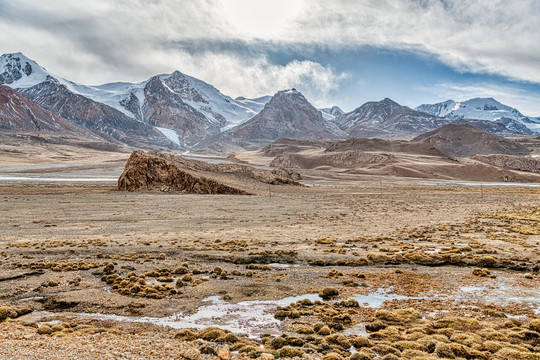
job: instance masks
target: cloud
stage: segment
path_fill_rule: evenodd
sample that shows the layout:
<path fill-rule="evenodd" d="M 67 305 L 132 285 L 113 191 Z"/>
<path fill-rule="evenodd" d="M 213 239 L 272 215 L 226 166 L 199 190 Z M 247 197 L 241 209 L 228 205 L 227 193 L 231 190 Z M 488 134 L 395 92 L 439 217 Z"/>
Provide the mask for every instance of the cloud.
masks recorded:
<path fill-rule="evenodd" d="M 342 82 L 348 78 L 350 74 L 335 71 L 331 66 L 324 66 L 319 63 L 307 60 L 292 60 L 283 65 L 271 63 L 265 56 L 253 57 L 244 57 L 233 54 L 215 54 L 211 52 L 192 54 L 177 50 L 175 54 L 175 64 L 182 64 L 182 70 L 190 75 L 196 74 L 201 67 L 207 70 L 199 78 L 215 86 L 224 93 L 233 96 L 240 96 L 254 97 L 267 94 L 272 95 L 279 90 L 291 88 L 296 88 L 304 94 L 315 106 L 321 106 L 329 104 Z"/>
<path fill-rule="evenodd" d="M 308 41 L 345 46 L 371 45 L 384 47 L 404 49 L 421 49 L 437 56 L 440 60 L 456 69 L 463 71 L 496 74 L 519 80 L 540 83 L 540 51 L 537 44 L 540 44 L 540 27 L 537 26 L 540 19 L 540 2 L 533 0 L 525 0 L 510 3 L 503 0 L 468 0 L 456 1 L 434 0 L 411 0 L 407 1 L 375 0 L 360 1 L 346 0 L 329 1 L 315 0 L 304 17 L 297 19 L 297 32 L 292 35 L 288 34 L 289 41 Z"/>
<path fill-rule="evenodd" d="M 251 0 L 94 0 L 85 2 L 61 0 L 0 0 L 0 47 L 5 52 L 21 51 L 58 75 L 83 83 L 92 84 L 114 81 L 141 81 L 152 75 L 177 69 L 216 85 L 225 92 L 234 95 L 261 95 L 295 85 L 316 101 L 328 100 L 347 76 L 317 59 L 317 51 L 328 49 L 337 53 L 344 49 L 354 49 L 364 46 L 403 50 L 427 54 L 461 72 L 496 74 L 515 80 L 540 84 L 540 26 L 540 2 L 533 0 L 508 1 L 504 0 L 464 0 L 458 1 L 436 0 L 279 0 L 290 5 L 283 9 L 269 0 L 258 6 Z M 294 48 L 294 58 L 280 58 L 279 53 Z M 260 18 L 261 28 L 256 28 Z"/>

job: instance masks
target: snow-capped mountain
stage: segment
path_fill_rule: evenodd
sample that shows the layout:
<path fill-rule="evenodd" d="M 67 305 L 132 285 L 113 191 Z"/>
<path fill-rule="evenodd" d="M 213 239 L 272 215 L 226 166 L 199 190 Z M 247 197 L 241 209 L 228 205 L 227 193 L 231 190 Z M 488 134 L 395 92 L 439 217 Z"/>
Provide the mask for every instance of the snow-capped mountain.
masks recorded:
<path fill-rule="evenodd" d="M 448 100 L 440 103 L 432 104 L 424 104 L 417 107 L 416 110 L 428 113 L 435 116 L 443 117 L 449 119 L 476 119 L 494 121 L 504 119 L 508 123 L 513 120 L 526 126 L 530 129 L 540 129 L 540 122 L 535 118 L 528 117 L 524 115 L 516 109 L 503 104 L 492 98 L 474 98 L 469 100 L 461 102 L 456 102 L 452 100 Z M 513 126 L 517 129 L 515 124 Z"/>
<path fill-rule="evenodd" d="M 204 137 L 241 124 L 258 113 L 271 97 L 267 96 L 255 99 L 239 98 L 234 99 L 223 94 L 214 87 L 202 81 L 176 71 L 171 74 L 158 75 L 139 83 L 118 82 L 95 86 L 89 86 L 75 83 L 52 74 L 32 60 L 20 53 L 1 55 L 0 60 L 0 83 L 8 85 L 41 103 L 44 107 L 52 111 L 62 111 L 60 115 L 94 129 L 97 128 L 122 141 L 129 140 L 127 135 L 113 131 L 115 126 L 103 126 L 109 120 L 117 124 L 121 123 L 128 126 L 118 130 L 142 131 L 141 137 L 153 133 L 151 141 L 158 140 L 157 145 L 163 146 L 167 143 L 172 143 L 181 148 L 197 142 Z M 100 109 L 97 121 L 88 122 L 88 113 L 97 114 L 94 110 L 80 108 L 80 115 L 70 110 L 68 115 L 64 108 L 54 105 L 62 103 L 58 96 L 63 96 L 78 100 L 79 107 L 83 103 Z M 149 146 L 148 142 L 133 141 L 129 143 Z M 127 124 L 135 120 L 137 124 Z"/>
<path fill-rule="evenodd" d="M 338 116 L 344 114 L 344 111 L 340 108 L 337 106 L 331 106 L 333 107 L 319 109 L 326 120 L 333 120 Z"/>
<path fill-rule="evenodd" d="M 450 121 L 426 113 L 413 110 L 405 106 L 399 104 L 390 99 L 386 98 L 378 102 L 369 102 L 350 112 L 337 117 L 336 121 L 341 129 L 346 132 L 352 137 L 405 137 L 413 135 L 417 135 L 444 125 Z"/>
<path fill-rule="evenodd" d="M 145 118 L 144 108 L 148 99 L 152 94 L 148 87 L 156 86 L 155 81 L 160 80 L 168 93 L 161 94 L 170 97 L 179 98 L 183 101 L 180 106 L 199 113 L 205 118 L 203 122 L 216 125 L 220 128 L 226 129 L 242 123 L 258 113 L 271 96 L 266 96 L 254 99 L 249 99 L 241 97 L 234 99 L 221 93 L 218 89 L 202 81 L 177 71 L 171 74 L 158 75 L 140 83 L 129 83 L 123 82 L 113 83 L 96 86 L 74 86 L 75 91 L 96 101 L 101 102 L 113 107 L 129 116 L 141 121 L 151 123 L 152 119 Z"/>
<path fill-rule="evenodd" d="M 50 74 L 43 68 L 34 61 L 28 58 L 21 53 L 16 53 L 12 54 L 7 54 L 0 56 L 0 84 L 7 85 L 13 88 L 27 88 L 33 86 L 46 80 Z"/>

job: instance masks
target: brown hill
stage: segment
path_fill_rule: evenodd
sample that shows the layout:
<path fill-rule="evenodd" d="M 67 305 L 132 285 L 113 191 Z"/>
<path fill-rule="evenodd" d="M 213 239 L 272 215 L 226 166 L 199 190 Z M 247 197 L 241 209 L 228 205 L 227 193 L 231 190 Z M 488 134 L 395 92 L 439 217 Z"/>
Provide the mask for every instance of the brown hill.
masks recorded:
<path fill-rule="evenodd" d="M 284 138 L 280 138 L 260 150 L 260 153 L 265 156 L 270 156 L 274 157 L 286 153 L 294 153 L 306 150 L 317 148 L 325 148 L 331 144 L 332 144 L 332 141 L 324 140 L 314 140 L 300 139 Z"/>
<path fill-rule="evenodd" d="M 496 154 L 519 155 L 525 155 L 530 152 L 526 147 L 518 143 L 490 133 L 478 129 L 471 125 L 465 124 L 458 125 L 454 124 L 449 124 L 421 135 L 413 139 L 414 142 L 421 142 L 430 144 L 446 152 L 451 155 L 459 157 L 467 157 L 476 154 Z"/>
<path fill-rule="evenodd" d="M 367 153 L 358 150 L 354 151 L 348 151 L 330 154 L 321 154 L 317 156 L 312 156 L 304 154 L 292 153 L 287 153 L 277 156 L 269 165 L 273 167 L 277 167 L 303 169 L 313 169 L 327 167 L 346 169 L 367 166 L 377 166 L 381 164 L 387 164 L 395 162 L 395 157 L 388 154 L 377 154 Z"/>
<path fill-rule="evenodd" d="M 540 160 L 536 159 L 509 155 L 494 154 L 496 155 L 475 155 L 470 158 L 498 167 L 506 169 L 516 170 L 536 173 L 540 173 Z"/>
<path fill-rule="evenodd" d="M 400 140 L 393 140 L 393 141 L 374 138 L 373 139 L 365 138 L 352 138 L 342 141 L 337 141 L 333 143 L 325 149 L 325 153 L 357 150 L 375 152 L 375 151 L 394 152 L 413 154 L 437 156 L 451 158 L 451 156 L 431 144 L 419 142 L 412 142 Z"/>
<path fill-rule="evenodd" d="M 46 110 L 36 103 L 7 86 L 0 85 L 0 131 L 12 133 L 53 133 L 65 135 L 74 135 L 91 139 L 103 139 L 84 127 L 72 123 L 53 113 Z"/>
<path fill-rule="evenodd" d="M 265 189 L 267 184 L 282 185 L 301 185 L 295 181 L 282 176 L 295 175 L 291 172 L 277 170 L 271 171 L 260 170 L 249 166 L 234 164 L 211 164 L 178 156 L 168 155 L 154 151 L 146 152 L 139 150 L 133 152 L 127 162 L 125 168 L 118 181 L 118 189 L 132 191 L 155 191 L 206 194 L 230 194 L 243 195 L 253 193 Z"/>

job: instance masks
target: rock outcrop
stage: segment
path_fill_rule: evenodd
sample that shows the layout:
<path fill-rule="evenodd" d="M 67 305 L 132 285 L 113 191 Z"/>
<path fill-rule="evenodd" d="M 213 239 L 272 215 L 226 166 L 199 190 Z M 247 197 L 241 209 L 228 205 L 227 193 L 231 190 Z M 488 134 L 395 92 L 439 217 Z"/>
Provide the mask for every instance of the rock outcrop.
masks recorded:
<path fill-rule="evenodd" d="M 220 194 L 243 195 L 256 193 L 260 190 L 265 189 L 268 184 L 279 185 L 301 185 L 294 180 L 299 178 L 298 174 L 292 171 L 281 169 L 270 171 L 261 170 L 248 166 L 236 164 L 212 164 L 201 161 L 189 159 L 179 156 L 168 155 L 154 151 L 146 152 L 139 150 L 133 152 L 127 162 L 125 168 L 118 181 L 118 190 L 137 191 L 153 191 L 200 194 Z"/>
<path fill-rule="evenodd" d="M 242 190 L 222 184 L 216 181 L 202 177 L 196 177 L 181 169 L 176 161 L 174 156 L 168 156 L 164 154 L 153 151 L 146 153 L 143 151 L 139 150 L 133 152 L 126 164 L 125 168 L 118 181 L 118 189 L 130 191 L 143 190 L 157 190 L 165 192 L 173 192 L 203 194 L 223 194 L 244 195 L 249 194 Z"/>

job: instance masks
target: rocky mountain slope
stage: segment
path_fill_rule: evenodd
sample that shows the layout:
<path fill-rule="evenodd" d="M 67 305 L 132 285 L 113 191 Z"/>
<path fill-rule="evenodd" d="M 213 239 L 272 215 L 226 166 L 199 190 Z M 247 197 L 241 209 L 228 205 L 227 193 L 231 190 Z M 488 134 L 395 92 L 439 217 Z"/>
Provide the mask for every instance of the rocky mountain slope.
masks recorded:
<path fill-rule="evenodd" d="M 279 138 L 298 138 L 314 140 L 346 138 L 347 134 L 339 129 L 335 123 L 324 119 L 321 112 L 311 105 L 301 93 L 294 89 L 277 92 L 264 107 L 261 112 L 246 122 L 214 137 L 205 140 L 198 145 L 201 150 L 207 148 L 225 151 L 248 149 L 258 149 Z"/>
<path fill-rule="evenodd" d="M 108 141 L 119 142 L 135 147 L 158 148 L 173 148 L 174 144 L 153 126 L 142 123 L 105 104 L 94 101 L 74 91 L 73 83 L 52 75 L 34 61 L 20 53 L 3 55 L 0 58 L 0 80 L 9 86 L 35 102 L 45 109 L 77 125 L 81 125 L 91 130 Z"/>
<path fill-rule="evenodd" d="M 450 124 L 421 135 L 413 139 L 413 141 L 426 143 L 434 146 L 456 157 L 465 157 L 477 154 L 496 154 L 519 155 L 525 155 L 529 154 L 530 150 L 519 143 L 493 134 L 488 133 L 468 124 L 457 125 L 455 124 Z"/>
<path fill-rule="evenodd" d="M 337 117 L 336 120 L 341 130 L 345 131 L 350 137 L 381 137 L 385 138 L 404 137 L 421 134 L 427 131 L 432 130 L 448 123 L 447 120 L 425 113 L 413 110 L 405 106 L 399 104 L 387 98 L 378 102 L 369 102 L 350 112 Z"/>
<path fill-rule="evenodd" d="M 48 133 L 53 133 L 66 136 L 82 136 L 89 139 L 102 139 L 94 133 L 85 128 L 72 123 L 51 112 L 44 109 L 38 104 L 7 86 L 0 85 L 0 131 L 6 132 L 29 133 L 39 134 Z"/>
<path fill-rule="evenodd" d="M 301 93 L 294 89 L 289 90 L 280 91 L 274 95 L 261 112 L 242 125 L 231 129 L 230 134 L 236 138 L 245 139 L 245 140 L 252 139 L 275 140 L 282 137 L 312 139 L 322 139 L 337 138 L 345 136 L 333 123 L 325 120 L 322 116 L 321 112 L 312 106 Z"/>

